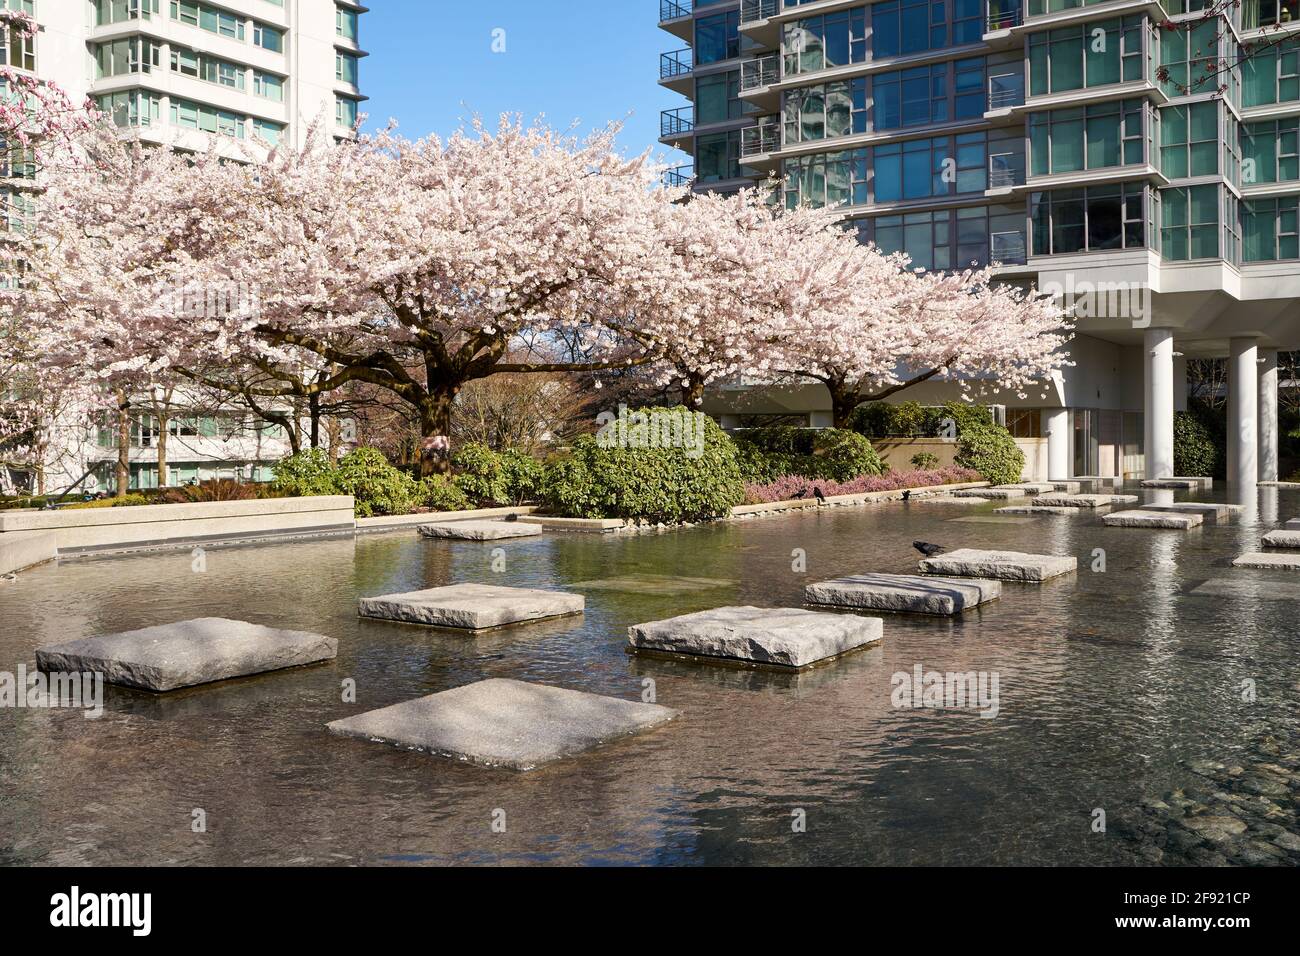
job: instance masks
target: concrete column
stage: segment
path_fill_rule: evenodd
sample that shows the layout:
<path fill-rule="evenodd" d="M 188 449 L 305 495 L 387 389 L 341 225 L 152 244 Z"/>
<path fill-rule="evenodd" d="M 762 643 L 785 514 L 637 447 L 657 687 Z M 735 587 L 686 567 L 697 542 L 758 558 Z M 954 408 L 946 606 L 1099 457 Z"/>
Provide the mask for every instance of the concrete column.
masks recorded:
<path fill-rule="evenodd" d="M 1260 380 L 1258 363 L 1259 351 L 1255 338 L 1232 338 L 1229 344 L 1228 375 L 1228 480 L 1244 487 L 1256 485 L 1259 477 L 1259 433 L 1258 428 Z"/>
<path fill-rule="evenodd" d="M 1145 399 L 1144 419 L 1145 429 L 1145 472 L 1148 479 L 1174 477 L 1174 334 L 1172 329 L 1150 328 L 1144 333 Z"/>
<path fill-rule="evenodd" d="M 1070 413 L 1069 409 L 1046 408 L 1041 411 L 1042 432 L 1048 440 L 1048 481 L 1073 478 L 1070 457 Z"/>
<path fill-rule="evenodd" d="M 1278 399 L 1279 374 L 1277 349 L 1261 350 L 1259 369 L 1259 480 L 1264 481 L 1279 481 L 1279 422 Z"/>

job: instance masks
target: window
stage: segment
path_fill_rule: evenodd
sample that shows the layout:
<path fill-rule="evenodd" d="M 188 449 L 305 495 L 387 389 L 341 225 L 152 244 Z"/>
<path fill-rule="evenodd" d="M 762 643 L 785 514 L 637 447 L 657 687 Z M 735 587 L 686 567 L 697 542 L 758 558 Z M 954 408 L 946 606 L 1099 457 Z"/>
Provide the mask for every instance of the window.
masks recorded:
<path fill-rule="evenodd" d="M 954 194 L 982 192 L 987 188 L 987 170 L 985 133 L 981 132 L 953 137 L 947 136 L 879 146 L 873 151 L 874 185 L 874 201 L 880 203 L 948 196 Z"/>
<path fill-rule="evenodd" d="M 1244 184 L 1296 181 L 1300 176 L 1300 119 L 1293 118 L 1247 123 L 1242 127 L 1242 162 L 1241 179 Z"/>
<path fill-rule="evenodd" d="M 30 194 L 17 190 L 7 188 L 0 190 L 0 231 L 27 234 L 31 229 L 36 209 L 35 198 Z"/>
<path fill-rule="evenodd" d="M 697 19 L 695 26 L 696 35 L 695 52 L 695 63 L 700 64 L 716 62 L 738 57 L 740 51 L 739 30 L 739 11 L 735 10 Z"/>
<path fill-rule="evenodd" d="M 284 81 L 281 77 L 255 70 L 253 84 L 254 94 L 278 102 L 282 102 L 284 95 Z"/>
<path fill-rule="evenodd" d="M 1243 29 L 1251 30 L 1278 24 L 1291 24 L 1300 19 L 1300 0 L 1243 0 L 1241 19 Z"/>
<path fill-rule="evenodd" d="M 184 24 L 198 27 L 209 32 L 241 41 L 245 40 L 245 22 L 235 15 L 191 0 L 170 0 L 170 15 L 172 19 Z"/>
<path fill-rule="evenodd" d="M 253 119 L 253 134 L 273 146 L 278 145 L 284 129 L 283 124 L 257 119 Z"/>
<path fill-rule="evenodd" d="M 214 134 L 241 139 L 245 138 L 246 117 L 187 100 L 173 99 L 171 103 L 171 124 L 183 128 L 195 129 Z"/>
<path fill-rule="evenodd" d="M 875 244 L 885 253 L 902 252 L 909 256 L 914 268 L 945 271 L 952 269 L 952 229 L 949 211 L 938 211 L 878 217 L 875 221 Z"/>
<path fill-rule="evenodd" d="M 1145 161 L 1143 118 L 1145 110 L 1142 100 L 1133 99 L 1058 110 L 1031 115 L 1029 123 L 1032 175 L 1039 176 L 1141 163 Z"/>
<path fill-rule="evenodd" d="M 1029 41 L 1030 95 L 1040 95 L 1141 79 L 1143 75 L 1143 33 L 1146 21 L 1140 16 L 1100 21 L 1030 34 Z"/>
<path fill-rule="evenodd" d="M 791 144 L 838 137 L 867 132 L 866 79 L 859 78 L 788 91 L 784 98 L 784 143 Z"/>
<path fill-rule="evenodd" d="M 1161 245 L 1162 257 L 1171 260 L 1189 260 L 1219 257 L 1219 187 L 1214 184 L 1161 189 L 1162 218 Z"/>
<path fill-rule="evenodd" d="M 131 19 L 150 19 L 160 13 L 160 0 L 95 0 L 96 25 L 104 25 L 121 22 Z M 23 8 L 25 12 L 32 13 L 32 0 L 25 0 Z M 15 8 L 13 0 L 10 0 L 10 10 Z M 0 8 L 5 4 L 0 0 Z"/>
<path fill-rule="evenodd" d="M 356 101 L 345 97 L 336 97 L 336 125 L 350 129 L 355 128 L 358 117 L 358 106 Z"/>
<path fill-rule="evenodd" d="M 246 89 L 246 71 L 244 67 L 184 48 L 173 46 L 171 52 L 171 69 L 176 72 L 199 79 L 241 90 Z"/>
<path fill-rule="evenodd" d="M 1273 198 L 1246 200 L 1242 204 L 1243 244 L 1242 261 L 1251 262 L 1300 259 L 1300 200 L 1293 196 Z"/>
<path fill-rule="evenodd" d="M 336 36 L 355 41 L 358 37 L 359 18 L 357 12 L 341 7 L 336 7 Z"/>
<path fill-rule="evenodd" d="M 125 91 L 98 96 L 97 106 L 100 111 L 111 116 L 115 124 L 121 127 L 152 125 L 160 119 L 160 99 L 155 95 L 141 91 Z"/>
<path fill-rule="evenodd" d="M 32 72 L 36 69 L 35 46 L 35 37 L 24 34 L 15 27 L 7 31 L 0 28 L 0 66 L 7 66 Z"/>
<path fill-rule="evenodd" d="M 1267 37 L 1260 42 L 1258 51 L 1248 44 L 1240 54 L 1246 58 L 1241 62 L 1242 87 L 1242 105 L 1246 107 L 1293 101 L 1300 99 L 1300 46 L 1293 40 L 1278 42 L 1275 38 Z"/>
<path fill-rule="evenodd" d="M 727 132 L 698 136 L 696 140 L 696 163 L 697 179 L 702 182 L 718 181 L 739 178 L 741 174 L 739 162 L 741 135 L 739 129 Z"/>
<path fill-rule="evenodd" d="M 867 153 L 864 149 L 796 157 L 785 162 L 785 200 L 787 208 L 802 206 L 817 207 L 849 205 L 864 205 L 868 202 L 867 185 Z"/>
<path fill-rule="evenodd" d="M 1031 195 L 1030 213 L 1033 255 L 1057 255 L 1141 247 L 1146 244 L 1146 218 L 1144 214 L 1144 187 L 1138 183 L 1120 184 L 1035 193 Z"/>
<path fill-rule="evenodd" d="M 889 0 L 871 6 L 872 30 L 872 54 L 875 59 L 909 54 L 978 42 L 982 40 L 984 4 L 981 0 Z M 946 9 L 949 1 L 952 5 L 951 16 Z"/>
<path fill-rule="evenodd" d="M 354 85 L 358 84 L 358 58 L 350 54 L 340 52 L 336 52 L 336 80 Z"/>
<path fill-rule="evenodd" d="M 1220 32 L 1226 30 L 1225 21 L 1219 17 L 1212 17 L 1185 29 L 1162 30 L 1160 40 L 1162 68 L 1167 72 L 1167 78 L 1161 81 L 1161 88 L 1168 96 L 1175 97 L 1195 93 L 1216 91 L 1223 80 L 1217 64 Z"/>
<path fill-rule="evenodd" d="M 272 26 L 255 22 L 253 30 L 253 41 L 255 45 L 276 53 L 282 53 L 284 48 L 283 32 Z"/>
<path fill-rule="evenodd" d="M 941 63 L 896 72 L 879 74 L 873 80 L 874 127 L 878 130 L 948 122 L 948 64 Z"/>
<path fill-rule="evenodd" d="M 136 36 L 97 45 L 94 53 L 97 77 L 101 78 L 134 73 L 150 73 L 154 67 L 160 66 L 160 48 L 148 39 Z"/>
<path fill-rule="evenodd" d="M 699 77 L 696 81 L 695 109 L 697 126 L 741 118 L 747 113 L 746 103 L 739 99 L 740 71 L 732 70 Z"/>
<path fill-rule="evenodd" d="M 785 75 L 791 76 L 865 61 L 867 52 L 866 33 L 866 7 L 860 7 L 849 10 L 810 18 L 785 25 L 782 42 Z"/>
<path fill-rule="evenodd" d="M 35 13 L 34 4 L 34 0 L 0 0 L 0 10 L 6 10 L 24 13 L 34 17 Z"/>
<path fill-rule="evenodd" d="M 1219 106 L 1217 101 L 1205 101 L 1192 104 L 1168 107 L 1161 110 L 1160 167 L 1165 176 L 1170 179 L 1219 174 Z"/>

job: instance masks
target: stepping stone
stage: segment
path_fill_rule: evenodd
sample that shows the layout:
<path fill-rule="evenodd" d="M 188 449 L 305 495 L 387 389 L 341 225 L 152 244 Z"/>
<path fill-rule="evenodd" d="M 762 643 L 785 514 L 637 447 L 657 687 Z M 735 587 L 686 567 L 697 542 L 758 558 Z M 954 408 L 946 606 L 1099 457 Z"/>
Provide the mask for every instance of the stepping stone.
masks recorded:
<path fill-rule="evenodd" d="M 432 523 L 419 526 L 419 531 L 424 537 L 477 541 L 491 541 L 538 536 L 544 532 L 540 525 L 513 522 L 482 520 L 463 521 Z"/>
<path fill-rule="evenodd" d="M 1217 520 L 1223 520 L 1242 510 L 1242 506 L 1217 503 L 1204 503 L 1185 502 L 1170 504 L 1142 504 L 1142 509 L 1148 511 L 1194 514 L 1198 514 L 1205 518 L 1213 518 Z"/>
<path fill-rule="evenodd" d="M 1169 478 L 1165 479 L 1153 479 L 1143 480 L 1140 484 L 1143 489 L 1180 489 L 1187 490 L 1200 489 L 1208 486 L 1202 485 L 1202 479 L 1190 478 Z"/>
<path fill-rule="evenodd" d="M 807 586 L 804 599 L 810 604 L 867 610 L 949 616 L 958 614 L 1000 597 L 1002 593 L 1001 581 L 960 578 L 943 578 L 930 576 L 869 573 L 844 577 Z"/>
<path fill-rule="evenodd" d="M 991 515 L 979 515 L 948 519 L 953 523 L 990 524 L 1012 525 L 1017 524 L 1033 524 L 1033 519 L 1025 517 L 1017 517 L 1009 515 L 996 513 Z"/>
<path fill-rule="evenodd" d="M 736 584 L 735 580 L 685 577 L 651 574 L 634 574 L 621 577 L 579 582 L 568 586 L 574 590 L 598 590 L 654 595 L 667 595 L 687 593 L 730 587 Z"/>
<path fill-rule="evenodd" d="M 924 574 L 931 574 L 1019 581 L 1038 582 L 1077 571 L 1077 557 L 972 549 L 962 549 L 922 560 L 918 565 Z"/>
<path fill-rule="evenodd" d="M 1293 489 L 1300 488 L 1300 482 L 1276 481 L 1260 481 L 1257 486 L 1266 487 L 1288 489 Z"/>
<path fill-rule="evenodd" d="M 362 599 L 359 604 L 361 617 L 430 626 L 476 631 L 582 613 L 586 600 L 580 595 L 555 591 L 526 589 L 469 583 L 442 587 L 421 591 Z"/>
<path fill-rule="evenodd" d="M 102 672 L 105 682 L 157 692 L 161 692 L 335 659 L 338 640 L 313 633 L 276 629 L 245 622 L 215 618 L 203 618 L 41 647 L 36 652 L 38 668 L 48 672 Z"/>
<path fill-rule="evenodd" d="M 953 493 L 954 498 L 973 498 L 991 500 L 1008 500 L 1026 497 L 1026 492 L 1022 489 L 998 488 L 984 488 L 980 489 L 970 489 L 960 490 Z"/>
<path fill-rule="evenodd" d="M 1138 496 L 1132 495 L 1098 494 L 1080 494 L 1076 495 L 1042 495 L 1036 498 L 1034 503 L 1036 507 L 1068 507 L 1088 509 L 1092 509 L 1124 504 L 1134 504 L 1140 500 Z"/>
<path fill-rule="evenodd" d="M 1012 506 L 996 509 L 994 514 L 1044 516 L 1045 515 L 1061 515 L 1078 516 L 1082 509 L 1075 507 L 1045 506 L 1033 504 L 1029 505 Z"/>
<path fill-rule="evenodd" d="M 636 625 L 629 628 L 629 643 L 632 649 L 792 668 L 802 668 L 880 641 L 883 635 L 883 623 L 880 619 L 788 608 L 761 608 L 745 606 L 711 609 L 660 621 Z"/>
<path fill-rule="evenodd" d="M 1240 577 L 1208 580 L 1187 592 L 1190 596 L 1205 597 L 1237 597 L 1255 600 L 1274 600 L 1293 601 L 1300 600 L 1300 582 L 1259 581 Z"/>
<path fill-rule="evenodd" d="M 1285 527 L 1285 530 L 1294 531 L 1300 531 L 1300 519 L 1293 519 L 1288 521 Z"/>
<path fill-rule="evenodd" d="M 1050 482 L 1053 491 L 1071 494 L 1076 494 L 1081 492 L 1083 482 L 1078 480 L 1063 480 Z"/>
<path fill-rule="evenodd" d="M 527 771 L 549 762 L 577 754 L 617 738 L 641 733 L 675 718 L 680 712 L 662 706 L 622 700 L 590 693 L 506 679 L 489 679 L 329 723 L 328 730 L 337 735 L 368 740 L 481 765 Z"/>
<path fill-rule="evenodd" d="M 1281 570 L 1300 570 L 1300 553 L 1278 552 L 1257 552 L 1243 555 L 1232 562 L 1235 567 L 1247 568 Z"/>
<path fill-rule="evenodd" d="M 1073 479 L 1074 482 L 1107 485 L 1114 487 L 1121 487 L 1125 480 L 1119 476 L 1078 476 Z"/>
<path fill-rule="evenodd" d="M 1300 550 L 1300 531 L 1281 530 L 1271 532 L 1264 537 L 1263 541 L 1264 547 L 1281 549 Z"/>
<path fill-rule="evenodd" d="M 1137 509 L 1107 515 L 1103 520 L 1107 527 L 1130 528 L 1165 529 L 1188 530 L 1202 525 L 1205 519 L 1199 514 L 1184 514 Z"/>
<path fill-rule="evenodd" d="M 1054 483 L 1045 483 L 1027 482 L 1015 484 L 995 486 L 992 490 L 1019 490 L 1024 492 L 1028 495 L 1033 495 L 1053 492 L 1059 490 Z"/>

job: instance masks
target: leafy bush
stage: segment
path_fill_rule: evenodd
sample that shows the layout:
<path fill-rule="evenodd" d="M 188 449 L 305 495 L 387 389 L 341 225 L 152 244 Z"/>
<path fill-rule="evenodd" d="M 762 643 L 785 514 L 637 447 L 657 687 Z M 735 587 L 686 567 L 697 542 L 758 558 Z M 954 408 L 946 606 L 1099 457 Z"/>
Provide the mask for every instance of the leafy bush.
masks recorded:
<path fill-rule="evenodd" d="M 460 448 L 452 457 L 456 484 L 472 501 L 488 506 L 518 505 L 535 498 L 539 493 L 543 478 L 543 466 L 528 454 L 513 449 L 498 453 L 481 443 L 470 443 Z"/>
<path fill-rule="evenodd" d="M 770 483 L 746 484 L 746 503 L 766 503 L 812 497 L 813 488 L 819 488 L 826 497 L 937 486 L 978 481 L 980 477 L 978 473 L 965 469 L 949 467 L 940 469 L 919 470 L 908 472 L 894 472 L 879 476 L 864 476 L 845 483 L 830 481 L 811 481 L 795 476 L 787 476 Z"/>
<path fill-rule="evenodd" d="M 982 479 L 996 485 L 1015 483 L 1021 480 L 1025 466 L 1025 456 L 1006 429 L 992 425 L 967 429 L 960 437 L 958 453 L 953 462 L 956 466 L 973 470 L 979 473 Z"/>
<path fill-rule="evenodd" d="M 955 465 L 978 471 L 984 480 L 997 484 L 1018 482 L 1023 474 L 1024 456 L 1007 429 L 996 424 L 989 407 L 952 401 L 941 408 L 925 408 L 914 402 L 896 404 L 872 403 L 856 408 L 851 421 L 854 430 L 876 437 L 944 437 L 944 423 L 949 420 L 955 425 L 958 448 Z M 913 458 L 913 463 L 921 468 L 922 464 Z"/>
<path fill-rule="evenodd" d="M 838 429 L 814 429 L 785 426 L 773 426 L 745 431 L 735 439 L 742 475 L 747 482 L 771 481 L 785 475 L 795 475 L 816 479 L 846 481 L 864 475 L 880 475 L 885 468 L 869 440 L 856 432 Z"/>
<path fill-rule="evenodd" d="M 1226 437 L 1218 429 L 1207 409 L 1193 408 L 1188 411 L 1175 413 L 1174 422 L 1174 471 L 1179 475 L 1213 477 L 1222 478 L 1226 473 Z"/>
<path fill-rule="evenodd" d="M 874 402 L 858 406 L 850 417 L 849 427 L 854 431 L 872 438 L 897 437 L 931 437 L 937 433 L 941 416 L 938 409 L 926 408 L 915 402 L 892 403 Z"/>
<path fill-rule="evenodd" d="M 101 499 L 77 503 L 65 506 L 66 510 L 87 510 L 109 508 L 143 506 L 150 503 L 148 498 L 140 494 L 129 494 L 125 496 Z"/>
<path fill-rule="evenodd" d="M 703 450 L 677 447 L 628 447 L 598 436 L 583 436 L 574 442 L 571 458 L 547 465 L 541 495 L 546 508 L 555 514 L 583 518 L 617 518 L 667 523 L 707 520 L 724 516 L 745 497 L 735 445 L 713 420 L 679 407 L 675 409 L 640 409 L 646 417 L 671 416 L 655 426 L 661 435 L 671 429 L 669 422 L 690 420 L 703 428 Z"/>
<path fill-rule="evenodd" d="M 188 485 L 176 490 L 181 493 L 181 500 L 193 503 L 253 500 L 258 497 L 257 485 L 226 479 L 203 481 L 196 485 Z"/>
<path fill-rule="evenodd" d="M 356 513 L 358 517 L 408 514 L 416 502 L 416 483 L 410 476 L 391 465 L 381 451 L 375 448 L 363 447 L 354 450 L 340 459 L 336 472 L 337 487 L 340 493 L 352 495 L 356 500 Z"/>
<path fill-rule="evenodd" d="M 273 466 L 274 488 L 291 497 L 304 497 L 340 494 L 336 465 L 322 449 L 309 449 L 281 460 Z"/>
<path fill-rule="evenodd" d="M 455 511 L 469 509 L 471 503 L 462 489 L 453 481 L 445 476 L 433 475 L 420 480 L 415 486 L 415 497 L 419 505 L 438 511 Z"/>
<path fill-rule="evenodd" d="M 913 456 L 910 461 L 913 466 L 919 470 L 934 470 L 938 468 L 940 463 L 938 456 L 928 452 L 922 452 Z"/>

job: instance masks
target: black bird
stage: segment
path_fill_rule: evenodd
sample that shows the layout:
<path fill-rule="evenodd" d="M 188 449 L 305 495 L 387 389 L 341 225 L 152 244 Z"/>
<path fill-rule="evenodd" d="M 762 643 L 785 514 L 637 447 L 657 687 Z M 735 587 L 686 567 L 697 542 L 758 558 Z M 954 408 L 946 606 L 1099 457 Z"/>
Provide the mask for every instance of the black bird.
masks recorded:
<path fill-rule="evenodd" d="M 520 515 L 514 513 L 507 515 L 503 520 L 508 523 L 518 522 L 520 519 Z"/>
<path fill-rule="evenodd" d="M 826 504 L 826 498 L 819 486 L 813 489 L 814 495 L 820 506 Z"/>
<path fill-rule="evenodd" d="M 907 502 L 911 500 L 912 494 L 912 490 L 904 490 L 902 497 L 902 501 Z"/>
<path fill-rule="evenodd" d="M 925 557 L 929 558 L 939 554 L 944 553 L 946 549 L 937 545 L 920 541 L 913 542 L 913 547 Z"/>
<path fill-rule="evenodd" d="M 793 495 L 792 500 L 801 500 L 806 497 L 807 489 L 803 488 Z"/>

